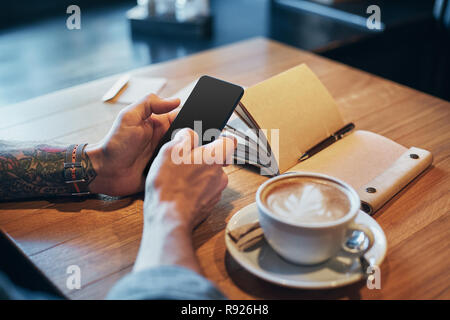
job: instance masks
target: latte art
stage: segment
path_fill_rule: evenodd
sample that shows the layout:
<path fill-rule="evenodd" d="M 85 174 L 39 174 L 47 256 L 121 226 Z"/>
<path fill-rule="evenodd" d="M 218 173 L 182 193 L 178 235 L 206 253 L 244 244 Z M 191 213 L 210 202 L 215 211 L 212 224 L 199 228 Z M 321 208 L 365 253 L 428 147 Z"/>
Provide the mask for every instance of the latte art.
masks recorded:
<path fill-rule="evenodd" d="M 269 189 L 264 201 L 267 207 L 276 215 L 284 217 L 295 222 L 312 223 L 333 221 L 341 218 L 349 212 L 350 208 L 350 202 L 345 192 L 334 186 L 318 182 L 313 179 L 298 179 L 290 181 L 289 179 L 285 182 L 279 183 Z"/>

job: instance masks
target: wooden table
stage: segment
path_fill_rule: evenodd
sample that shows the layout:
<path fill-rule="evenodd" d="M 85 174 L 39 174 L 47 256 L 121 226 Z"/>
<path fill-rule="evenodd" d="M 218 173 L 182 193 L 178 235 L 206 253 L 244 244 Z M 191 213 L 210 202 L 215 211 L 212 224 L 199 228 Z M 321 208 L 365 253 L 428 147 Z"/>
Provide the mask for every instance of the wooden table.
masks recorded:
<path fill-rule="evenodd" d="M 184 58 L 139 69 L 134 74 L 166 77 L 170 80 L 161 95 L 169 96 L 202 74 L 210 74 L 245 86 L 249 86 L 298 64 L 305 63 L 317 74 L 335 98 L 345 119 L 354 122 L 358 128 L 374 131 L 409 147 L 415 146 L 429 150 L 434 154 L 434 165 L 409 185 L 374 216 L 386 233 L 389 247 L 387 257 L 381 267 L 381 290 L 367 290 L 364 281 L 342 288 L 319 291 L 285 289 L 258 279 L 241 268 L 226 251 L 224 240 L 224 229 L 227 222 L 236 211 L 253 201 L 257 187 L 267 179 L 249 170 L 234 166 L 227 168 L 229 185 L 212 215 L 194 233 L 194 245 L 206 277 L 213 281 L 231 299 L 268 298 L 280 299 L 325 298 L 376 299 L 400 299 L 450 298 L 450 217 L 449 213 L 450 159 L 450 103 L 303 51 L 261 38 L 258 38 Z M 119 199 L 99 198 L 31 201 L 0 203 L 0 225 L 41 270 L 70 298 L 77 299 L 103 298 L 112 285 L 131 270 L 139 245 L 142 228 L 142 195 Z M 0 108 L 0 139 L 37 140 L 56 140 L 64 142 L 95 142 L 104 136 L 122 105 L 102 104 L 99 99 L 119 76 L 114 76 L 64 90 L 11 106 Z M 67 269 L 71 264 L 81 267 L 82 287 L 79 291 L 66 289 Z M 62 121 L 70 117 L 72 122 Z"/>

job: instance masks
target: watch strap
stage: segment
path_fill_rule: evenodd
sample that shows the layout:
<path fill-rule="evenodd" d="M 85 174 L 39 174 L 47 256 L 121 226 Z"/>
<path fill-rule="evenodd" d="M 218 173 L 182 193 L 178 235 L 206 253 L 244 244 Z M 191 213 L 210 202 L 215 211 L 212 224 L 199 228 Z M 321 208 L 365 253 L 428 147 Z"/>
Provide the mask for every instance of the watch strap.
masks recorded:
<path fill-rule="evenodd" d="M 72 195 L 85 195 L 90 193 L 88 187 L 88 179 L 86 179 L 86 174 L 82 164 L 83 158 L 83 153 L 85 148 L 87 144 L 78 144 L 74 145 L 70 145 L 68 149 L 66 150 L 64 166 L 64 179 L 66 184 L 70 185 Z"/>

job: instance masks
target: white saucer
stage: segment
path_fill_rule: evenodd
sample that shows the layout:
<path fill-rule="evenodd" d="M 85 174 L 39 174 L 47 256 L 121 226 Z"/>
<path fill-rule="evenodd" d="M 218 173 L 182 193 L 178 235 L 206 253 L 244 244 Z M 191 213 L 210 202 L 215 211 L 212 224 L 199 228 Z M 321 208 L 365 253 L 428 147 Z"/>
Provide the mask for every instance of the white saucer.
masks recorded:
<path fill-rule="evenodd" d="M 280 257 L 268 244 L 264 239 L 259 244 L 247 251 L 240 251 L 235 245 L 228 235 L 228 231 L 243 225 L 258 221 L 258 215 L 256 203 L 253 203 L 239 210 L 231 219 L 227 225 L 225 240 L 227 248 L 232 257 L 245 269 L 256 276 L 270 282 L 283 286 L 297 288 L 320 289 L 340 287 L 346 285 L 359 281 L 366 275 L 362 272 L 360 263 L 358 258 L 350 258 L 340 253 L 336 256 L 321 264 L 313 266 L 301 266 L 290 263 Z M 367 225 L 373 233 L 375 239 L 373 247 L 365 254 L 366 259 L 373 265 L 380 266 L 385 256 L 387 249 L 387 243 L 385 235 L 382 229 L 375 220 L 361 210 L 354 221 Z"/>

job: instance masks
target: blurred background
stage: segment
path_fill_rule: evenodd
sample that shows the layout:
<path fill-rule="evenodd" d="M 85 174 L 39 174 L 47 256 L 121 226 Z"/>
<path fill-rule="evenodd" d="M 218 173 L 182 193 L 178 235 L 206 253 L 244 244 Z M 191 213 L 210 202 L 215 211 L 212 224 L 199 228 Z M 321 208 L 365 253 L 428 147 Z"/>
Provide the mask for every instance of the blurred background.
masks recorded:
<path fill-rule="evenodd" d="M 450 101 L 450 9 L 449 0 L 388 0 L 384 1 L 346 0 L 141 0 L 84 0 L 80 1 L 64 0 L 17 1 L 3 0 L 0 5 L 0 107 L 28 99 L 57 90 L 143 66 L 185 56 L 200 51 L 258 36 L 265 37 L 333 59 Z M 68 30 L 66 21 L 70 15 L 66 11 L 69 5 L 78 5 L 81 10 L 81 29 Z M 379 5 L 381 16 L 380 28 L 371 30 L 365 25 L 370 14 L 365 11 L 371 5 Z"/>

